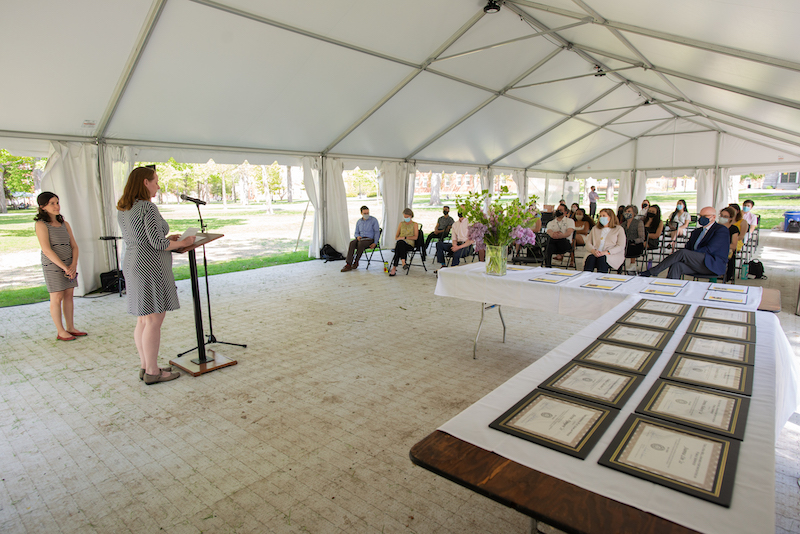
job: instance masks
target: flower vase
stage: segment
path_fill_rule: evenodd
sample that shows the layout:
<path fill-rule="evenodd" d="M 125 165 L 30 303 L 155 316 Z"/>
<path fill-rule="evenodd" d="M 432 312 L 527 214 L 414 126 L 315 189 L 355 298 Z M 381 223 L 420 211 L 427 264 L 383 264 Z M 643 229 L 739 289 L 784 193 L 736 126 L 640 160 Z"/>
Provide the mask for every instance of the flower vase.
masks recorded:
<path fill-rule="evenodd" d="M 507 245 L 490 245 L 486 244 L 486 274 L 496 276 L 505 276 L 507 271 Z"/>

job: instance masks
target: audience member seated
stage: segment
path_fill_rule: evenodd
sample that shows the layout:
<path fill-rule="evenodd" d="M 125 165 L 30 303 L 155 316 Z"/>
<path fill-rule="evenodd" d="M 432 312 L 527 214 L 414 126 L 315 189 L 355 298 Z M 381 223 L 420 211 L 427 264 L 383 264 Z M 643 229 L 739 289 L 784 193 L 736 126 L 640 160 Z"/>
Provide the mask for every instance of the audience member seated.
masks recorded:
<path fill-rule="evenodd" d="M 434 238 L 441 242 L 445 237 L 454 223 L 454 219 L 449 216 L 449 206 L 443 206 L 443 216 L 439 217 L 436 227 L 433 231 L 428 234 L 425 244 L 425 250 L 429 247 L 430 243 Z"/>
<path fill-rule="evenodd" d="M 452 238 L 451 243 L 445 243 L 441 241 L 436 243 L 436 257 L 441 266 L 440 269 L 446 267 L 445 254 L 448 250 L 452 252 L 452 257 L 451 266 L 455 267 L 460 263 L 460 259 L 464 257 L 469 253 L 470 247 L 474 242 L 468 239 L 469 222 L 464 217 L 463 213 L 459 210 L 458 215 L 458 219 L 452 226 L 451 232 Z M 435 273 L 439 273 L 436 269 Z"/>
<path fill-rule="evenodd" d="M 732 223 L 735 215 L 735 211 L 731 206 L 721 209 L 717 222 L 729 229 L 730 237 L 730 247 L 728 253 L 728 264 L 725 279 L 726 282 L 734 278 L 736 260 L 735 255 L 738 246 L 741 241 L 740 231 L 738 227 Z"/>
<path fill-rule="evenodd" d="M 736 215 L 733 218 L 733 224 L 739 228 L 740 232 L 740 236 L 744 236 L 750 231 L 749 225 L 746 219 L 744 219 L 743 214 L 739 205 L 735 203 L 730 203 L 729 207 L 735 210 Z M 739 245 L 738 250 L 742 249 L 743 240 L 741 240 Z"/>
<path fill-rule="evenodd" d="M 701 209 L 697 228 L 693 230 L 686 247 L 673 253 L 660 263 L 652 268 L 642 272 L 640 276 L 656 276 L 663 271 L 668 269 L 667 279 L 680 279 L 682 275 L 698 275 L 712 277 L 722 277 L 725 273 L 730 245 L 730 231 L 720 224 L 716 223 L 716 213 L 713 207 L 708 206 Z"/>
<path fill-rule="evenodd" d="M 754 202 L 748 199 L 744 201 L 742 210 L 743 212 L 742 216 L 748 225 L 748 231 L 745 237 L 751 234 L 758 225 L 758 220 L 757 215 L 752 212 L 754 206 Z"/>
<path fill-rule="evenodd" d="M 619 225 L 613 210 L 605 208 L 600 210 L 597 224 L 592 229 L 587 237 L 585 246 L 587 253 L 584 264 L 584 271 L 597 271 L 601 273 L 609 273 L 609 268 L 618 269 L 624 262 L 624 258 L 626 238 L 624 229 Z"/>
<path fill-rule="evenodd" d="M 395 236 L 396 243 L 394 256 L 392 262 L 392 266 L 389 272 L 389 276 L 395 276 L 398 264 L 401 260 L 403 269 L 409 269 L 406 261 L 408 252 L 413 251 L 419 232 L 419 227 L 417 223 L 412 220 L 414 213 L 409 207 L 403 210 L 404 220 L 399 223 Z"/>
<path fill-rule="evenodd" d="M 579 205 L 576 203 L 572 203 L 570 209 L 570 210 L 567 216 L 572 219 L 575 220 L 575 214 L 578 209 L 579 209 Z"/>
<path fill-rule="evenodd" d="M 623 220 L 619 222 L 626 234 L 626 243 L 625 258 L 630 260 L 630 270 L 635 270 L 636 260 L 644 251 L 644 243 L 646 235 L 643 221 L 637 217 L 637 209 L 635 205 L 628 205 L 623 214 Z"/>
<path fill-rule="evenodd" d="M 622 221 L 624 217 L 624 212 L 627 206 L 623 204 L 623 205 L 618 206 L 617 210 L 616 215 L 618 221 Z"/>
<path fill-rule="evenodd" d="M 648 199 L 644 199 L 642 202 L 641 206 L 641 210 L 642 210 L 637 217 L 638 218 L 642 220 L 646 219 L 650 205 L 650 203 Z"/>
<path fill-rule="evenodd" d="M 670 216 L 668 219 L 668 226 L 669 228 L 666 234 L 672 238 L 670 244 L 666 247 L 674 250 L 677 237 L 686 235 L 688 226 L 691 221 L 691 217 L 686 210 L 686 204 L 684 200 L 679 200 L 676 205 L 676 209 Z"/>
<path fill-rule="evenodd" d="M 573 256 L 571 259 L 569 266 L 575 267 L 574 260 L 575 262 L 574 253 L 575 249 L 579 246 L 584 246 L 586 237 L 592 228 L 593 224 L 591 217 L 587 216 L 585 210 L 582 208 L 578 208 L 573 218 L 571 217 L 574 221 L 575 226 L 573 244 L 572 242 L 573 250 Z"/>
<path fill-rule="evenodd" d="M 361 206 L 361 217 L 356 224 L 354 235 L 355 239 L 350 242 L 346 259 L 346 264 L 340 271 L 345 272 L 358 268 L 359 259 L 367 248 L 374 247 L 378 242 L 380 230 L 379 223 L 375 217 L 370 216 L 368 206 Z"/>
<path fill-rule="evenodd" d="M 542 217 L 540 213 L 535 220 L 531 228 L 534 234 L 538 234 L 541 230 L 542 226 Z M 520 254 L 521 245 L 518 243 L 515 244 L 514 256 L 519 256 Z M 537 208 L 536 203 L 534 203 L 534 208 Z M 484 260 L 479 258 L 481 262 Z"/>
<path fill-rule="evenodd" d="M 656 204 L 654 205 L 650 205 L 647 211 L 647 215 L 644 221 L 646 236 L 646 249 L 651 250 L 656 250 L 659 246 L 659 239 L 663 231 L 664 224 L 661 218 L 661 213 L 660 206 Z"/>
<path fill-rule="evenodd" d="M 575 226 L 574 221 L 566 216 L 567 210 L 566 206 L 562 204 L 557 207 L 554 214 L 555 218 L 548 223 L 546 231 L 550 238 L 544 257 L 544 267 L 552 267 L 552 255 L 557 253 L 556 258 L 560 262 L 563 258 L 563 254 L 572 251 L 572 238 Z"/>

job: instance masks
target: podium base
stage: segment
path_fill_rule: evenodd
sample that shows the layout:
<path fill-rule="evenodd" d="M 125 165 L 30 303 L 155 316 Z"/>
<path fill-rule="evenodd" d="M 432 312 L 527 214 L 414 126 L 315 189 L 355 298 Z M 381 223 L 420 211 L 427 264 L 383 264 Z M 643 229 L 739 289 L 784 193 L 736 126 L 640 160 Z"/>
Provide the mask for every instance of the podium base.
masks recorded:
<path fill-rule="evenodd" d="M 226 367 L 238 364 L 236 360 L 230 359 L 224 356 L 212 349 L 206 348 L 206 354 L 207 362 L 199 364 L 193 362 L 190 355 L 184 355 L 170 360 L 170 365 L 177 367 L 195 377 L 207 373 Z"/>

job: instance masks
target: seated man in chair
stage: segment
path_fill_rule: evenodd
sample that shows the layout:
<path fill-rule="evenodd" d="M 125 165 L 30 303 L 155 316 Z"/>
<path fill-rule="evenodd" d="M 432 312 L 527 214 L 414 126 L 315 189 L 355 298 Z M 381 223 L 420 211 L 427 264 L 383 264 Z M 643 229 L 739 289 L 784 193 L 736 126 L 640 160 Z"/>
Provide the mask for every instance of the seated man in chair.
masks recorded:
<path fill-rule="evenodd" d="M 451 265 L 454 267 L 458 265 L 461 259 L 468 254 L 473 241 L 468 239 L 468 235 L 469 223 L 460 210 L 458 213 L 458 221 L 454 222 L 451 229 L 452 239 L 452 243 L 445 243 L 441 241 L 436 243 L 436 256 L 437 260 L 441 265 L 440 269 L 446 267 L 445 256 L 445 251 L 451 251 L 453 257 Z M 436 269 L 435 273 L 439 272 Z"/>
<path fill-rule="evenodd" d="M 573 220 L 565 216 L 568 211 L 566 205 L 559 205 L 554 214 L 556 217 L 547 224 L 546 231 L 550 238 L 545 254 L 544 261 L 544 266 L 548 268 L 552 266 L 552 258 L 553 254 L 557 254 L 556 259 L 560 262 L 563 258 L 563 254 L 572 251 L 572 241 L 575 225 Z"/>
<path fill-rule="evenodd" d="M 453 218 L 449 216 L 449 206 L 443 206 L 443 216 L 439 217 L 435 229 L 427 235 L 425 245 L 426 252 L 432 240 L 437 238 L 440 243 L 444 239 L 454 223 Z"/>
<path fill-rule="evenodd" d="M 358 263 L 361 256 L 367 248 L 374 247 L 379 239 L 380 229 L 379 223 L 377 219 L 369 215 L 369 208 L 363 205 L 360 210 L 362 216 L 356 224 L 354 235 L 355 239 L 350 242 L 346 259 L 346 264 L 340 271 L 345 272 L 358 268 Z"/>
<path fill-rule="evenodd" d="M 726 270 L 730 245 L 730 234 L 728 228 L 715 222 L 716 212 L 713 207 L 708 206 L 701 210 L 696 229 L 692 231 L 690 238 L 685 248 L 674 252 L 663 261 L 650 269 L 642 272 L 640 276 L 655 276 L 665 270 L 669 269 L 667 277 L 671 279 L 680 279 L 682 275 L 697 275 L 713 277 L 722 277 Z"/>

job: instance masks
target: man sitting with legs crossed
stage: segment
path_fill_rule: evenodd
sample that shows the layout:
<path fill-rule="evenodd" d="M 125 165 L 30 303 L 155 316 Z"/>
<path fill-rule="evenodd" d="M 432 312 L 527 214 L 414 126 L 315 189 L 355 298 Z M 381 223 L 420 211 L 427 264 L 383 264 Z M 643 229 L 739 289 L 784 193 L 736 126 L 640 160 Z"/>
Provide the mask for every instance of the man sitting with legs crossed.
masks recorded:
<path fill-rule="evenodd" d="M 663 261 L 650 269 L 642 272 L 640 276 L 656 276 L 663 271 L 669 269 L 667 278 L 674 279 L 680 279 L 682 275 L 699 275 L 711 277 L 722 277 L 726 270 L 730 245 L 730 233 L 727 227 L 715 222 L 716 212 L 714 208 L 709 206 L 703 208 L 700 212 L 696 229 L 692 231 L 689 241 L 685 248 L 675 251 Z"/>
<path fill-rule="evenodd" d="M 458 214 L 458 220 L 453 223 L 451 231 L 452 239 L 452 243 L 436 242 L 436 256 L 437 260 L 441 265 L 440 269 L 445 267 L 445 252 L 449 250 L 453 252 L 452 265 L 454 267 L 458 265 L 462 257 L 466 256 L 473 241 L 468 239 L 468 235 L 469 223 L 460 208 Z M 433 272 L 438 274 L 438 270 Z"/>
<path fill-rule="evenodd" d="M 362 217 L 357 222 L 354 233 L 355 239 L 350 242 L 346 259 L 346 264 L 340 271 L 345 272 L 358 268 L 358 263 L 361 256 L 367 248 L 374 247 L 378 242 L 380 230 L 379 223 L 376 218 L 369 215 L 369 209 L 366 205 L 360 208 Z"/>

